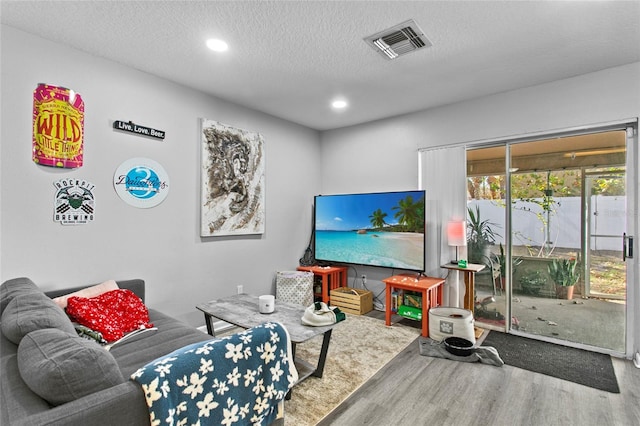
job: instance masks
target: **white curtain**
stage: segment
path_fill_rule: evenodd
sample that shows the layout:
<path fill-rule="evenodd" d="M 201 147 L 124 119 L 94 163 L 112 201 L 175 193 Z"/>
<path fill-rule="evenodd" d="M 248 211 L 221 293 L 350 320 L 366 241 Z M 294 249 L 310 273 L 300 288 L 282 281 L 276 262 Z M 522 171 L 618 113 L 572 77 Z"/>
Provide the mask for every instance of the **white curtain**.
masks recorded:
<path fill-rule="evenodd" d="M 419 171 L 420 187 L 426 191 L 426 268 L 425 273 L 430 276 L 444 277 L 448 273 L 440 266 L 455 259 L 455 248 L 448 245 L 446 233 L 447 223 L 451 220 L 466 220 L 467 191 L 466 182 L 466 151 L 464 146 L 455 146 L 442 148 L 424 149 L 419 152 Z M 457 283 L 457 273 L 450 273 L 445 285 L 444 298 L 444 306 L 458 306 L 459 302 L 449 299 L 449 294 L 456 294 L 449 290 Z M 459 247 L 458 254 L 459 259 L 466 259 L 466 247 Z"/>

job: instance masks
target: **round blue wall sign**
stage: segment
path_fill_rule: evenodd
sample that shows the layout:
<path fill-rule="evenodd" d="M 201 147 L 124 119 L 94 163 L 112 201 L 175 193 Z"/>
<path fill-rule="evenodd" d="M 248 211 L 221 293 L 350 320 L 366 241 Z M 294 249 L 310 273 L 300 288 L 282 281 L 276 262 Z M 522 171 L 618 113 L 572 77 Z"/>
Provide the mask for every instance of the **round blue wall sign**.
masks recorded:
<path fill-rule="evenodd" d="M 150 159 L 144 158 L 132 158 L 122 163 L 116 170 L 114 174 L 114 188 L 122 200 L 135 207 L 142 208 L 149 208 L 154 207 L 161 203 L 167 196 L 169 189 L 169 179 L 167 174 L 163 167 L 158 163 Z"/>

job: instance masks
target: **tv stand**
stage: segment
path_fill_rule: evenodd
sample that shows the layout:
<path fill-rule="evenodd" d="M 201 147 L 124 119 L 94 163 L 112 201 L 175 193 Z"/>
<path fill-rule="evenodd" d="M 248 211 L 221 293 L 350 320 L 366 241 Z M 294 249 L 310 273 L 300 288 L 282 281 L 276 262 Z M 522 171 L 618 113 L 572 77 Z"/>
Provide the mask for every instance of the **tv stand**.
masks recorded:
<path fill-rule="evenodd" d="M 322 300 L 323 303 L 329 304 L 330 300 L 330 291 L 340 287 L 347 287 L 347 267 L 329 266 L 300 266 L 296 270 L 311 272 L 314 274 L 314 286 L 313 291 L 314 295 L 314 299 L 318 298 Z M 316 277 L 319 277 L 321 281 L 321 291 L 316 293 L 315 282 Z"/>

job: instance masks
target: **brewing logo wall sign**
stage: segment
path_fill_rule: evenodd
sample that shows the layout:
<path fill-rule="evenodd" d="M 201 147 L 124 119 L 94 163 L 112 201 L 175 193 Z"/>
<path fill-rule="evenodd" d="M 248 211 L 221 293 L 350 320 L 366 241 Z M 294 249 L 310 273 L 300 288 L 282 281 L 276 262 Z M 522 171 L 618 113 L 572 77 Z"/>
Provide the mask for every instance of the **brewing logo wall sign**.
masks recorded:
<path fill-rule="evenodd" d="M 169 186 L 169 178 L 166 172 L 162 166 L 153 160 L 145 158 L 132 158 L 122 163 L 117 169 L 114 174 L 114 188 L 122 200 L 135 207 L 142 208 L 149 208 L 154 207 L 161 203 L 168 196 Z"/>
<path fill-rule="evenodd" d="M 93 192 L 95 185 L 85 180 L 79 179 L 62 179 L 53 183 L 56 190 L 54 202 L 54 221 L 59 222 L 64 225 L 72 225 L 85 224 L 94 220 L 95 200 Z"/>
<path fill-rule="evenodd" d="M 40 83 L 34 91 L 33 98 L 33 123 L 32 158 L 35 163 L 46 166 L 66 168 L 77 168 L 83 165 L 84 104 L 80 95 L 69 89 Z"/>

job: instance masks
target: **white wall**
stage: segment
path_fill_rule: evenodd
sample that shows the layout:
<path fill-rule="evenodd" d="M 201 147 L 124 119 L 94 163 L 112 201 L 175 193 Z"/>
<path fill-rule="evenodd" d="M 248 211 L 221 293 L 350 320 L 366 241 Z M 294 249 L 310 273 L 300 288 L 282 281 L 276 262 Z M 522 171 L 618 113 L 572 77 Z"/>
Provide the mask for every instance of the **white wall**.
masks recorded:
<path fill-rule="evenodd" d="M 625 217 L 628 201 L 626 196 L 609 196 L 597 195 L 590 198 L 595 213 L 591 223 L 591 232 L 594 236 L 590 242 L 592 250 L 622 251 L 621 236 L 626 230 Z M 550 233 L 553 248 L 569 248 L 579 250 L 581 246 L 581 197 L 555 197 L 553 208 L 550 215 Z M 541 205 L 544 199 L 540 198 L 535 202 L 518 200 L 513 202 L 511 225 L 513 246 L 543 246 L 546 240 L 546 227 L 536 215 L 545 215 Z M 470 200 L 468 204 L 470 208 L 480 207 L 483 220 L 498 224 L 504 229 L 505 207 L 505 200 Z M 505 235 L 503 231 L 496 237 L 496 244 L 505 244 Z M 606 235 L 614 237 L 602 237 Z"/>
<path fill-rule="evenodd" d="M 627 65 L 538 86 L 508 92 L 347 128 L 322 133 L 322 190 L 326 193 L 394 189 L 417 186 L 417 149 L 490 139 L 512 137 L 529 133 L 544 132 L 636 117 L 640 114 L 640 63 Z"/>
<path fill-rule="evenodd" d="M 640 117 L 640 62 L 546 84 L 508 92 L 352 127 L 325 132 L 321 135 L 322 145 L 322 193 L 359 192 L 416 188 L 418 180 L 417 160 L 419 148 L 511 137 L 527 134 L 552 131 Z M 629 321 L 630 332 L 640 344 L 640 327 L 633 326 L 640 323 L 640 290 L 638 282 L 638 258 L 631 266 L 635 271 L 635 282 L 629 284 L 628 297 L 636 302 L 635 320 Z M 357 272 L 368 274 L 368 287 L 376 294 L 384 287 L 378 280 L 390 275 L 390 270 L 359 267 Z M 634 219 L 636 230 L 639 225 L 637 215 Z"/>
<path fill-rule="evenodd" d="M 1 175 L 2 193 L 0 280 L 27 275 L 45 290 L 113 279 L 142 278 L 147 281 L 147 304 L 195 325 L 203 324 L 202 314 L 194 308 L 197 303 L 236 293 L 237 284 L 243 284 L 245 291 L 257 294 L 271 292 L 276 270 L 295 268 L 307 245 L 310 233 L 312 197 L 320 190 L 319 135 L 315 131 L 217 99 L 144 73 L 30 35 L 2 25 Z M 199 238 L 200 167 L 199 121 L 202 117 L 263 134 L 266 160 L 266 232 L 262 236 Z M 84 166 L 75 170 L 40 167 L 31 161 L 32 92 L 40 82 L 68 87 L 81 94 L 86 103 Z M 125 204 L 113 190 L 112 179 L 115 169 L 125 160 L 134 157 L 149 157 L 163 165 L 170 177 L 171 190 L 163 203 L 152 209 L 138 209 Z M 96 184 L 96 221 L 85 225 L 65 226 L 53 222 L 54 181 L 64 177 L 79 177 Z M 166 131 L 165 141 L 158 141 L 112 130 L 113 120 L 123 120 Z"/>

